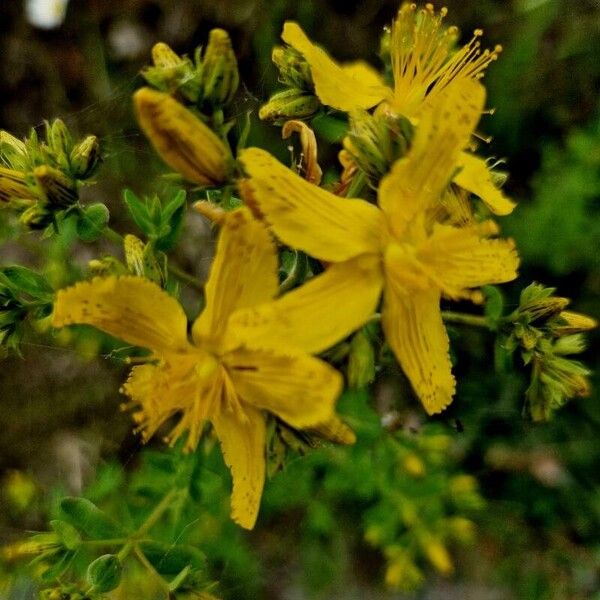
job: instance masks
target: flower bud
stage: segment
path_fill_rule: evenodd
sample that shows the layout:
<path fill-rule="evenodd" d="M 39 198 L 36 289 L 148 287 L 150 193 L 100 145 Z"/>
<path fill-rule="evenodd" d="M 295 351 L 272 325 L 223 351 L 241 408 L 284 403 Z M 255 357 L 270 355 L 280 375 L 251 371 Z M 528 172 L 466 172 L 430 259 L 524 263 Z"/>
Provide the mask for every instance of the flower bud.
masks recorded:
<path fill-rule="evenodd" d="M 214 104 L 228 104 L 236 94 L 239 83 L 239 75 L 236 57 L 232 47 L 230 37 L 224 29 L 212 29 L 209 35 L 209 40 L 203 57 L 202 68 L 203 93 L 204 99 Z"/>
<path fill-rule="evenodd" d="M 153 47 L 151 53 L 153 62 L 156 67 L 167 69 L 177 67 L 187 62 L 183 59 L 172 50 L 168 44 L 162 42 L 158 42 Z"/>
<path fill-rule="evenodd" d="M 596 320 L 586 315 L 570 311 L 562 311 L 557 320 L 557 324 L 552 324 L 552 331 L 554 335 L 560 336 L 578 333 L 590 330 L 597 327 L 598 324 Z"/>
<path fill-rule="evenodd" d="M 11 157 L 17 155 L 22 156 L 26 156 L 27 150 L 25 143 L 4 130 L 0 130 L 0 155 Z"/>
<path fill-rule="evenodd" d="M 297 88 L 293 88 L 273 94 L 268 102 L 259 109 L 259 119 L 275 122 L 290 119 L 301 118 L 307 118 L 315 114 L 319 109 L 321 105 L 319 99 L 314 95 Z"/>
<path fill-rule="evenodd" d="M 46 124 L 46 136 L 49 146 L 58 157 L 68 157 L 73 143 L 72 137 L 64 122 L 60 119 L 55 119 L 52 124 Z"/>
<path fill-rule="evenodd" d="M 349 387 L 353 389 L 362 389 L 372 382 L 375 377 L 375 359 L 373 347 L 367 335 L 361 330 L 353 336 L 350 346 L 347 374 Z"/>
<path fill-rule="evenodd" d="M 39 230 L 44 229 L 53 223 L 53 214 L 47 210 L 42 206 L 36 203 L 36 204 L 26 209 L 20 216 L 19 221 L 27 227 L 33 230 Z"/>
<path fill-rule="evenodd" d="M 35 200 L 36 196 L 33 190 L 27 185 L 24 173 L 16 170 L 5 168 L 0 166 L 0 203 L 4 202 L 8 203 L 12 200 Z"/>
<path fill-rule="evenodd" d="M 318 426 L 310 429 L 315 433 L 321 437 L 337 444 L 350 445 L 354 444 L 356 440 L 356 436 L 353 430 L 340 418 L 336 414 L 326 422 Z"/>
<path fill-rule="evenodd" d="M 75 182 L 67 177 L 59 170 L 47 165 L 34 168 L 33 174 L 38 186 L 42 192 L 46 201 L 51 208 L 58 209 L 64 209 L 70 207 L 78 201 L 78 195 Z"/>
<path fill-rule="evenodd" d="M 284 47 L 276 46 L 272 52 L 272 61 L 277 67 L 280 73 L 280 81 L 290 87 L 297 88 L 308 91 L 313 91 L 314 87 L 309 65 L 300 53 L 291 47 Z"/>
<path fill-rule="evenodd" d="M 73 176 L 78 179 L 86 179 L 92 176 L 100 161 L 100 155 L 98 137 L 90 135 L 74 147 L 70 156 L 70 162 Z"/>
<path fill-rule="evenodd" d="M 232 163 L 229 151 L 216 134 L 189 110 L 167 94 L 147 88 L 142 88 L 133 95 L 138 121 L 142 129 L 162 159 L 172 168 L 188 180 L 202 186 L 213 186 L 227 182 Z"/>

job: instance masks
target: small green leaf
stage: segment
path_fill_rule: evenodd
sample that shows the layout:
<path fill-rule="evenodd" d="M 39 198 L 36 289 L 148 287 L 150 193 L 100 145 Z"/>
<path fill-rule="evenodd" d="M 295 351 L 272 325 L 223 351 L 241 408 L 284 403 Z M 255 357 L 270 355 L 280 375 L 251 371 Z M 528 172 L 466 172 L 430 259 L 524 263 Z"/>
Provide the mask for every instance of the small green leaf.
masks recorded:
<path fill-rule="evenodd" d="M 164 208 L 161 217 L 163 226 L 166 226 L 166 233 L 162 233 L 162 227 L 160 236 L 155 245 L 156 249 L 165 252 L 171 250 L 177 241 L 178 236 L 181 230 L 186 210 L 186 194 L 184 190 L 181 190 Z"/>
<path fill-rule="evenodd" d="M 131 216 L 137 226 L 148 237 L 155 235 L 155 225 L 146 205 L 130 190 L 126 189 L 123 193 L 124 201 Z"/>
<path fill-rule="evenodd" d="M 0 271 L 0 282 L 7 286 L 16 294 L 23 292 L 37 299 L 51 301 L 55 292 L 43 276 L 27 268 L 19 266 L 4 267 Z"/>
<path fill-rule="evenodd" d="M 67 522 L 59 520 L 53 520 L 49 523 L 58 536 L 62 544 L 69 550 L 75 550 L 81 542 L 81 538 L 76 528 Z"/>
<path fill-rule="evenodd" d="M 79 216 L 77 223 L 77 233 L 80 239 L 85 242 L 94 242 L 101 236 L 109 221 L 110 213 L 107 207 L 101 203 L 96 203 L 85 208 Z"/>
<path fill-rule="evenodd" d="M 60 508 L 66 521 L 88 536 L 93 539 L 110 539 L 122 536 L 122 531 L 119 525 L 90 501 L 84 498 L 72 497 L 65 497 L 60 504 Z"/>
<path fill-rule="evenodd" d="M 69 567 L 76 553 L 72 551 L 65 551 L 61 556 L 59 560 L 49 567 L 41 576 L 42 581 L 50 582 L 56 579 L 62 575 Z"/>
<path fill-rule="evenodd" d="M 113 554 L 106 554 L 101 556 L 89 564 L 86 577 L 89 584 L 93 587 L 93 591 L 97 593 L 105 593 L 113 590 L 118 587 L 121 578 L 122 568 L 121 564 L 117 556 Z"/>

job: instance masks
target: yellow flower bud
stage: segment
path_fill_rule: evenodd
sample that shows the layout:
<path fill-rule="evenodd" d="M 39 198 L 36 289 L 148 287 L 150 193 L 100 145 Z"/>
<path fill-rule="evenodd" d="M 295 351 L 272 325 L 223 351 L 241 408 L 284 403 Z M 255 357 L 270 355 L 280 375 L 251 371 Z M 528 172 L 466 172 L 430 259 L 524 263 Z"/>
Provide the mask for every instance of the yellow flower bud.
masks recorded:
<path fill-rule="evenodd" d="M 173 169 L 190 181 L 203 186 L 211 186 L 221 184 L 227 180 L 231 166 L 231 156 L 225 145 L 212 130 L 190 111 L 167 94 L 147 88 L 142 88 L 133 95 L 139 124 L 163 160 Z"/>
<path fill-rule="evenodd" d="M 311 429 L 316 434 L 334 443 L 345 445 L 350 445 L 354 444 L 356 440 L 356 436 L 353 430 L 341 419 L 336 415 L 335 415 L 325 423 Z"/>
<path fill-rule="evenodd" d="M 451 574 L 454 570 L 454 565 L 446 547 L 442 544 L 440 540 L 433 538 L 428 538 L 422 543 L 424 553 L 431 564 L 439 573 L 446 576 Z"/>
<path fill-rule="evenodd" d="M 35 168 L 33 172 L 34 177 L 47 202 L 51 207 L 61 209 L 67 208 L 78 202 L 78 194 L 74 181 L 69 178 L 59 170 L 47 165 L 43 165 Z"/>
<path fill-rule="evenodd" d="M 158 42 L 153 47 L 151 53 L 153 62 L 156 67 L 168 69 L 169 68 L 173 68 L 185 63 L 186 62 L 169 47 L 166 43 Z"/>
<path fill-rule="evenodd" d="M 596 320 L 586 315 L 569 311 L 562 311 L 559 316 L 561 320 L 564 324 L 557 325 L 552 328 L 553 334 L 560 336 L 574 334 L 593 329 L 599 325 Z"/>
<path fill-rule="evenodd" d="M 423 476 L 426 471 L 425 466 L 422 460 L 414 453 L 410 453 L 402 459 L 402 467 L 404 471 L 413 477 L 418 478 Z"/>
<path fill-rule="evenodd" d="M 36 200 L 36 195 L 29 187 L 26 182 L 24 173 L 16 170 L 5 168 L 0 166 L 0 202 L 8 202 L 12 200 Z"/>
<path fill-rule="evenodd" d="M 292 88 L 275 94 L 271 97 L 267 103 L 260 108 L 258 117 L 262 120 L 273 121 L 277 121 L 298 118 L 306 118 L 311 116 L 320 108 L 320 101 L 315 95 L 296 88 Z"/>
<path fill-rule="evenodd" d="M 222 29 L 212 29 L 209 35 L 209 39 L 203 59 L 202 66 L 202 75 L 204 99 L 215 104 L 226 104 L 232 100 L 236 93 L 239 83 L 239 77 L 237 61 L 228 33 Z"/>
<path fill-rule="evenodd" d="M 72 151 L 70 157 L 70 162 L 73 176 L 79 179 L 86 179 L 92 175 L 100 161 L 99 142 L 96 136 L 91 135 L 86 137 L 83 141 L 76 145 Z"/>
<path fill-rule="evenodd" d="M 350 346 L 347 375 L 349 388 L 360 389 L 372 382 L 375 377 L 375 359 L 373 347 L 368 337 L 363 331 L 360 331 L 353 336 Z"/>
<path fill-rule="evenodd" d="M 6 131 L 0 129 L 0 154 L 14 154 L 24 156 L 28 153 L 24 142 L 18 139 Z"/>

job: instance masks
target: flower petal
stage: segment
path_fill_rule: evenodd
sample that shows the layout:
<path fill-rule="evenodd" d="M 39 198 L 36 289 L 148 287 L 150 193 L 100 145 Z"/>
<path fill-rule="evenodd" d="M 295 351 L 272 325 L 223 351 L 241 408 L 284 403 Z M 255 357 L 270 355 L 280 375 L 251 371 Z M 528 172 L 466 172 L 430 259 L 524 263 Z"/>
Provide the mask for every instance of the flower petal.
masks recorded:
<path fill-rule="evenodd" d="M 461 169 L 453 179 L 454 183 L 479 197 L 495 215 L 506 215 L 511 213 L 516 204 L 505 196 L 500 189 L 497 188 L 492 179 L 490 171 L 486 163 L 483 159 L 466 152 L 462 152 L 460 156 L 459 165 Z"/>
<path fill-rule="evenodd" d="M 291 350 L 274 350 L 242 347 L 223 356 L 223 361 L 237 393 L 245 404 L 249 403 L 256 408 L 266 410 L 276 415 L 293 427 L 300 428 L 312 427 L 326 422 L 334 415 L 334 404 L 342 389 L 342 376 L 326 363 L 305 353 Z"/>
<path fill-rule="evenodd" d="M 249 406 L 243 407 L 247 418 L 243 420 L 235 413 L 222 412 L 211 419 L 215 433 L 220 442 L 225 462 L 231 471 L 233 480 L 233 488 L 231 502 L 231 518 L 243 528 L 252 529 L 256 521 L 265 478 L 265 459 L 264 455 L 266 436 L 265 419 L 261 412 Z"/>
<path fill-rule="evenodd" d="M 438 200 L 445 188 L 449 184 L 462 150 L 466 145 L 479 120 L 485 102 L 485 90 L 478 82 L 468 80 L 451 86 L 431 102 L 423 112 L 408 154 L 394 163 L 390 171 L 380 182 L 378 197 L 380 206 L 387 216 L 395 233 L 401 236 L 407 224 L 411 222 L 417 212 L 425 210 L 434 202 Z"/>
<path fill-rule="evenodd" d="M 334 61 L 324 50 L 312 43 L 297 23 L 293 22 L 285 22 L 281 39 L 301 53 L 310 67 L 316 93 L 322 103 L 341 111 L 348 112 L 357 108 L 368 109 L 378 104 L 387 97 L 391 97 L 392 91 L 383 84 L 383 80 L 375 70 L 365 63 L 360 61 L 346 65 L 341 65 Z"/>
<path fill-rule="evenodd" d="M 239 157 L 250 178 L 242 183 L 241 189 L 245 202 L 267 222 L 281 241 L 294 248 L 302 250 L 315 257 L 325 261 L 339 262 L 366 253 L 379 251 L 383 229 L 383 219 L 379 210 L 365 201 L 356 199 L 342 199 L 329 192 L 307 182 L 268 153 L 258 148 L 249 148 L 241 152 Z"/>
<path fill-rule="evenodd" d="M 151 349 L 157 352 L 172 352 L 183 351 L 190 346 L 187 340 L 187 319 L 182 307 L 176 300 L 154 283 L 141 277 L 125 276 L 121 277 L 95 278 L 91 281 L 80 282 L 73 286 L 59 291 L 54 305 L 53 326 L 58 327 L 74 324 L 87 324 L 134 345 Z"/>
<path fill-rule="evenodd" d="M 366 322 L 376 309 L 383 283 L 379 257 L 364 255 L 348 261 L 332 265 L 323 273 L 275 301 L 250 309 L 238 311 L 231 316 L 230 327 L 232 335 L 250 344 L 277 348 L 283 346 L 290 346 L 311 353 L 321 352 L 341 340 Z"/>
<path fill-rule="evenodd" d="M 431 236 L 418 247 L 417 256 L 427 273 L 442 289 L 444 294 L 454 299 L 467 298 L 471 295 L 466 290 L 488 284 L 508 282 L 516 278 L 519 259 L 512 239 L 485 239 L 490 235 L 498 232 L 496 224 L 491 221 L 486 222 L 458 228 L 445 225 L 436 225 Z"/>
<path fill-rule="evenodd" d="M 204 338 L 224 333 L 229 316 L 235 309 L 250 307 L 273 299 L 278 290 L 277 263 L 276 249 L 269 233 L 263 224 L 255 219 L 246 207 L 226 214 L 223 220 L 214 260 L 206 287 L 206 306 L 194 324 L 192 330 L 193 338 L 197 342 Z"/>
<path fill-rule="evenodd" d="M 449 355 L 449 341 L 441 316 L 439 291 L 429 290 L 408 295 L 389 287 L 385 289 L 382 325 L 387 339 L 399 363 L 428 414 L 439 413 L 451 403 L 455 388 L 455 381 L 451 371 L 451 365 Z"/>

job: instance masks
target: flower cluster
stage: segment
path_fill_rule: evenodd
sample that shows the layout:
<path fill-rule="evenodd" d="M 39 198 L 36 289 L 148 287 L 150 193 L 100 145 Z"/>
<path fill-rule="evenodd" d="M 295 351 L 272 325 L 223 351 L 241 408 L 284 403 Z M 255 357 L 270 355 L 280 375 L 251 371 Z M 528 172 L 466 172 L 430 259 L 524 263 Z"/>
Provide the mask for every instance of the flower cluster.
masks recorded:
<path fill-rule="evenodd" d="M 216 255 L 205 288 L 205 305 L 188 332 L 188 320 L 180 303 L 160 287 L 165 281 L 130 267 L 135 276 L 111 274 L 58 291 L 53 314 L 54 327 L 86 323 L 150 352 L 134 369 L 122 389 L 145 440 L 175 415 L 179 419 L 167 439 L 172 443 L 185 434 L 185 448 L 195 448 L 207 423 L 211 423 L 233 477 L 232 518 L 245 528 L 254 527 L 265 477 L 266 413 L 295 429 L 312 429 L 335 441 L 351 443 L 354 436 L 333 410 L 344 383 L 338 371 L 316 356 L 354 335 L 350 343 L 349 386 L 363 386 L 375 376 L 375 358 L 364 326 L 380 314 L 385 339 L 427 413 L 439 413 L 452 402 L 456 386 L 451 367 L 448 338 L 440 306 L 441 299 L 483 301 L 479 287 L 514 280 L 520 262 L 512 240 L 500 238 L 498 225 L 488 216 L 509 214 L 515 206 L 498 187 L 499 177 L 473 152 L 476 129 L 485 108 L 486 92 L 479 79 L 501 50 L 480 50 L 479 30 L 466 46 L 456 48 L 457 30 L 442 23 L 446 12 L 404 4 L 384 41 L 393 77 L 392 87 L 366 63 L 338 64 L 309 40 L 296 23 L 285 23 L 282 38 L 287 45 L 272 52 L 286 89 L 273 96 L 259 112 L 260 117 L 284 124 L 283 135 L 299 132 L 303 150 L 301 160 L 290 169 L 264 150 L 239 143 L 234 154 L 226 112 L 237 91 L 239 76 L 229 37 L 221 30 L 213 30 L 204 54 L 197 52 L 193 61 L 160 43 L 153 49 L 153 65 L 142 73 L 150 85 L 135 92 L 134 101 L 140 126 L 166 164 L 200 189 L 220 190 L 221 203 L 198 201 L 195 208 L 220 226 Z M 532 407 L 542 395 L 552 407 L 584 391 L 586 370 L 561 356 L 573 350 L 574 336 L 564 336 L 572 319 L 561 312 L 541 335 L 526 297 L 514 317 L 514 344 L 525 344 L 535 375 L 527 396 Z M 348 114 L 349 127 L 340 156 L 344 170 L 336 187 L 321 187 L 315 135 L 304 120 L 323 106 Z M 278 277 L 278 241 L 296 257 L 280 288 Z M 82 177 L 91 171 L 89 165 L 76 172 Z"/>

